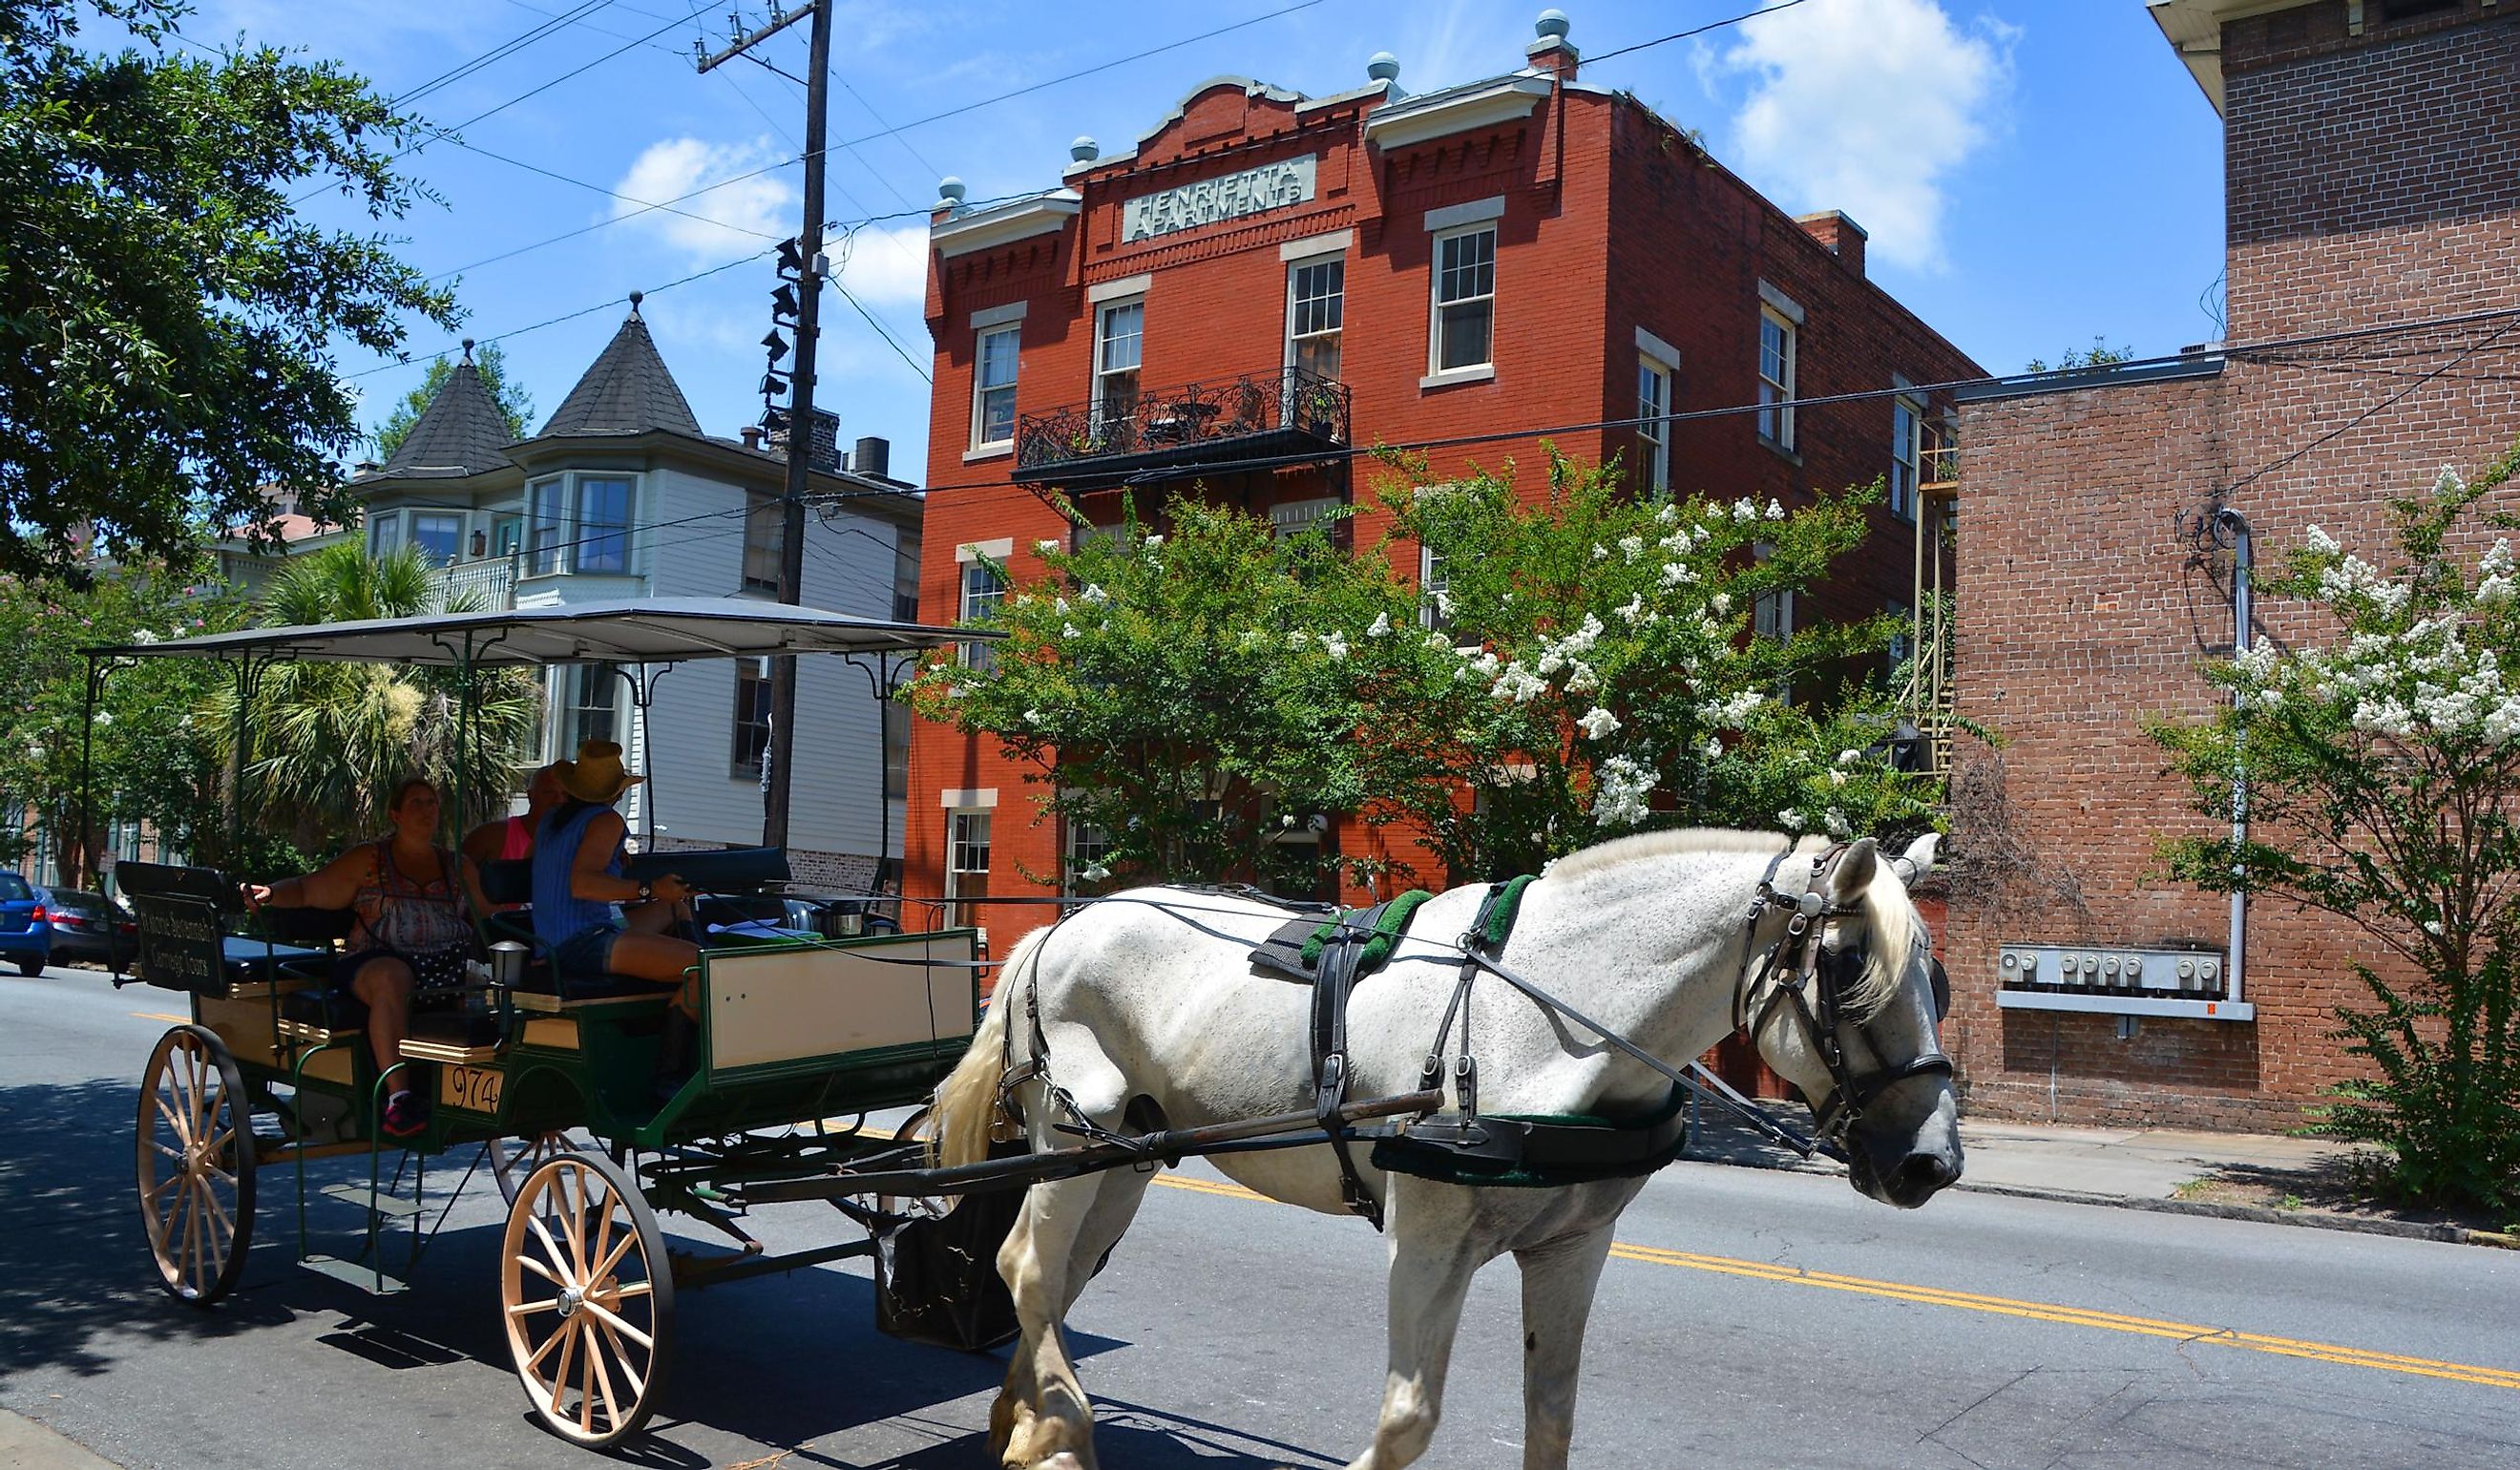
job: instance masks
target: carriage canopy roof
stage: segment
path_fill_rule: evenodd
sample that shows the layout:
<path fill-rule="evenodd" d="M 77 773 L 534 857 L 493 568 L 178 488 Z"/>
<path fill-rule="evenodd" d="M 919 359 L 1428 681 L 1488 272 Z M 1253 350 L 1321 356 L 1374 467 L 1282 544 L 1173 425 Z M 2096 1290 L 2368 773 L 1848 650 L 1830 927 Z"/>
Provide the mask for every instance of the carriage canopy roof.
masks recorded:
<path fill-rule="evenodd" d="M 89 656 L 231 658 L 251 655 L 314 661 L 382 662 L 447 667 L 520 667 L 594 662 L 651 663 L 787 653 L 894 653 L 997 638 L 996 634 L 862 618 L 816 608 L 726 599 L 683 598 L 637 600 L 299 626 L 254 628 L 202 637 L 88 648 Z"/>

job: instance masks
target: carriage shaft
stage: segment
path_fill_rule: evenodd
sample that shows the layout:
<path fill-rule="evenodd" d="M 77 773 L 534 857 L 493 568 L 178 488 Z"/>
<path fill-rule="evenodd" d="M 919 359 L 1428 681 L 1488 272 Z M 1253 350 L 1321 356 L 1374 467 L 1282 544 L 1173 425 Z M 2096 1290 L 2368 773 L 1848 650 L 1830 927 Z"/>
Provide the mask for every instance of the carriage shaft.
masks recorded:
<path fill-rule="evenodd" d="M 1159 1131 L 1109 1143 L 988 1160 L 948 1168 L 836 1173 L 826 1178 L 730 1187 L 729 1195 L 752 1204 L 879 1193 L 929 1196 L 970 1193 L 1017 1187 L 1114 1169 L 1168 1161 L 1238 1144 L 1233 1151 L 1320 1145 L 1328 1139 L 1318 1114 L 1305 1110 L 1191 1129 Z M 1444 1102 L 1441 1089 L 1346 1103 L 1332 1114 L 1342 1125 L 1400 1115 L 1435 1112 Z"/>

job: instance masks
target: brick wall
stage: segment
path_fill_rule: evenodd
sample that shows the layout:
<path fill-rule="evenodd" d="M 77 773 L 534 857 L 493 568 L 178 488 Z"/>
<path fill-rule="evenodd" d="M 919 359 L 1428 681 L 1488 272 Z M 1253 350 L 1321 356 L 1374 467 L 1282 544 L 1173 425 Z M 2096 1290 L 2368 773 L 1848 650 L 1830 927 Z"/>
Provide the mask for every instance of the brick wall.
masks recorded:
<path fill-rule="evenodd" d="M 1976 367 L 1863 276 L 1859 235 L 1832 215 L 1800 225 L 1628 99 L 1580 88 L 1540 97 L 1532 114 L 1387 150 L 1363 141 L 1369 98 L 1308 109 L 1270 91 L 1222 82 L 1202 90 L 1135 154 L 1069 175 L 1083 210 L 1063 232 L 936 261 L 926 310 L 937 346 L 922 600 L 931 621 L 951 621 L 958 607 L 958 546 L 1008 538 L 1018 580 L 1040 571 L 1031 545 L 1066 528 L 1031 492 L 1010 483 L 1010 457 L 967 461 L 977 310 L 1024 302 L 1016 405 L 1021 415 L 1085 404 L 1090 396 L 1096 285 L 1148 275 L 1142 380 L 1147 389 L 1276 372 L 1285 355 L 1286 243 L 1348 229 L 1341 376 L 1353 392 L 1353 443 L 1410 442 L 1636 416 L 1639 326 L 1681 350 L 1673 401 L 1678 410 L 1742 405 L 1756 399 L 1758 283 L 1769 279 L 1806 308 L 1800 391 L 1882 390 L 1898 372 L 1920 383 L 1972 376 Z M 1671 460 L 1676 489 L 1794 502 L 1885 473 L 1892 446 L 1887 400 L 1804 413 L 1795 457 L 1761 447 L 1747 415 L 1678 426 Z M 1015 892 L 1017 868 L 1058 871 L 1057 834 L 1035 815 L 1039 785 L 987 741 L 925 726 L 915 733 L 905 851 L 909 893 L 941 893 L 947 820 L 940 792 L 994 791 L 992 891 Z M 1500 197 L 1493 379 L 1426 386 L 1433 247 L 1427 211 Z M 1162 188 L 1308 154 L 1317 157 L 1317 198 L 1288 208 L 1135 243 L 1119 241 L 1122 201 Z M 1913 531 L 1879 512 L 1875 539 L 1838 584 L 1797 609 L 1800 621 L 1867 614 L 1909 598 Z M 1203 493 L 1260 510 L 1281 501 L 1336 493 L 1371 507 L 1383 472 L 1369 464 L 1354 470 L 1206 476 Z M 1436 478 L 1515 465 L 1536 494 L 1541 447 L 1526 438 L 1433 451 Z M 1346 852 L 1389 857 L 1411 881 L 1442 885 L 1398 828 L 1334 832 Z M 1589 429 L 1552 435 L 1558 450 L 1587 462 L 1634 451 L 1632 431 Z M 1000 950 L 1040 913 L 1002 905 L 982 913 Z M 1117 520 L 1119 490 L 1078 497 L 1096 521 Z M 1142 516 L 1155 512 L 1168 485 L 1136 490 Z M 1361 545 L 1385 528 L 1371 511 L 1354 530 Z"/>
<path fill-rule="evenodd" d="M 2143 1017 L 2128 1039 L 2109 1015 L 1999 1010 L 1993 958 L 2003 942 L 2225 942 L 2228 900 L 2166 882 L 2155 855 L 2161 836 L 2225 830 L 2223 819 L 2196 812 L 2140 728 L 2144 717 L 2202 715 L 2215 698 L 2196 666 L 2231 643 L 2228 553 L 2200 548 L 2184 530 L 2220 503 L 2242 511 L 2256 530 L 2261 562 L 2277 562 L 2314 522 L 2376 563 L 2391 561 L 2385 501 L 2426 487 L 2442 466 L 2479 467 L 2520 439 L 2520 332 L 2498 322 L 2261 352 L 2246 343 L 2520 307 L 2520 137 L 2511 103 L 2520 65 L 2520 16 L 2468 3 L 2456 13 L 2391 24 L 2373 2 L 2365 36 L 2348 35 L 2341 2 L 2296 7 L 2227 25 L 2230 330 L 2240 349 L 2217 376 L 1973 401 L 1963 407 L 1958 671 L 1960 711 L 2003 737 L 1997 751 L 1964 740 L 1955 793 L 1955 871 L 1947 950 L 1957 1000 L 1948 1033 L 1975 1113 L 2077 1121 L 2284 1130 L 2353 1064 L 2329 1038 L 2335 1005 L 2363 1003 L 2350 962 L 2382 964 L 2374 944 L 2341 921 L 2263 900 L 2251 908 L 2246 981 L 2253 1024 Z M 2291 646 L 2330 636 L 2312 608 L 2262 598 L 2258 635 Z"/>

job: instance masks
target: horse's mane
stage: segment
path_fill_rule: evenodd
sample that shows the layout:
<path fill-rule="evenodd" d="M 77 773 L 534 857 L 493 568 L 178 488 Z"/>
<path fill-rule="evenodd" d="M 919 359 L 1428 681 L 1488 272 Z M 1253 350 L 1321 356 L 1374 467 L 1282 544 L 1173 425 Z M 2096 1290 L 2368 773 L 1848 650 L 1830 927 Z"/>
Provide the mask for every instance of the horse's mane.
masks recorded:
<path fill-rule="evenodd" d="M 1781 833 L 1719 828 L 1681 828 L 1641 833 L 1583 849 L 1555 860 L 1544 869 L 1544 876 L 1576 878 L 1617 865 L 1640 859 L 1678 855 L 1771 854 L 1789 850 L 1792 841 Z"/>
<path fill-rule="evenodd" d="M 1917 945 L 1924 937 L 1922 921 L 1893 867 L 1890 853 L 1877 853 L 1875 874 L 1859 901 L 1869 934 L 1866 967 L 1842 998 L 1851 1021 L 1861 1024 L 1879 1014 L 1896 998 Z M 1547 877 L 1579 877 L 1633 861 L 1665 856 L 1768 855 L 1800 850 L 1818 852 L 1826 840 L 1808 836 L 1799 841 L 1779 833 L 1717 828 L 1683 828 L 1641 833 L 1607 842 L 1559 858 L 1544 870 Z"/>

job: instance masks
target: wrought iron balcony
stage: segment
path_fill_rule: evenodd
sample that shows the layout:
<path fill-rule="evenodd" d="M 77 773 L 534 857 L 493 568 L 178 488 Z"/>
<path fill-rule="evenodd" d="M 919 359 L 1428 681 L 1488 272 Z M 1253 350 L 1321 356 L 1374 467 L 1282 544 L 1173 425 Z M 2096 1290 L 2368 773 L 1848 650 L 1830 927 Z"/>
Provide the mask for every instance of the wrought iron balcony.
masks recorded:
<path fill-rule="evenodd" d="M 1351 438 L 1351 393 L 1346 384 L 1292 367 L 1217 382 L 1142 390 L 1133 398 L 1023 416 L 1017 428 L 1014 479 L 1047 485 L 1125 480 L 1178 468 L 1186 472 L 1203 465 L 1308 455 L 1346 446 Z"/>

